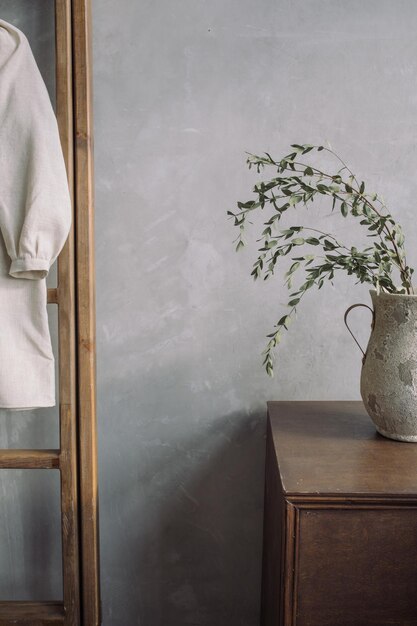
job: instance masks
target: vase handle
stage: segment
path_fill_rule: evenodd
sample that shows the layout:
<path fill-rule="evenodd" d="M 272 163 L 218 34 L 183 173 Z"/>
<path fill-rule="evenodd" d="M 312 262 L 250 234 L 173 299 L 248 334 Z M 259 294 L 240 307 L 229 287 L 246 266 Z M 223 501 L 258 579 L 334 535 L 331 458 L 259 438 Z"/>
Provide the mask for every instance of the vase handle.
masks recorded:
<path fill-rule="evenodd" d="M 345 325 L 355 342 L 359 348 L 363 355 L 363 360 L 364 362 L 366 356 L 366 352 L 364 351 L 356 338 L 353 333 L 347 322 L 347 319 L 350 312 L 355 308 L 360 307 L 364 307 L 370 310 L 372 314 L 372 327 L 373 329 L 374 321 L 374 310 L 366 304 L 358 303 L 359 304 L 354 304 L 349 307 L 346 311 L 344 315 L 344 321 Z"/>

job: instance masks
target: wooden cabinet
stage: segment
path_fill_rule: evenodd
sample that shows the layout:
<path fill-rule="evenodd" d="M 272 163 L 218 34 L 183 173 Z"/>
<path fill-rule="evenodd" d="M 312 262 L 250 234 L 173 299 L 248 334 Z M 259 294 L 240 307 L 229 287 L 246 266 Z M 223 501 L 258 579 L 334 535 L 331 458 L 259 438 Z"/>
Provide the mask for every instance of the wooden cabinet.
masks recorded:
<path fill-rule="evenodd" d="M 262 626 L 417 626 L 417 444 L 396 442 L 383 438 L 377 434 L 361 403 L 355 402 L 271 402 L 268 406 L 262 605 Z"/>

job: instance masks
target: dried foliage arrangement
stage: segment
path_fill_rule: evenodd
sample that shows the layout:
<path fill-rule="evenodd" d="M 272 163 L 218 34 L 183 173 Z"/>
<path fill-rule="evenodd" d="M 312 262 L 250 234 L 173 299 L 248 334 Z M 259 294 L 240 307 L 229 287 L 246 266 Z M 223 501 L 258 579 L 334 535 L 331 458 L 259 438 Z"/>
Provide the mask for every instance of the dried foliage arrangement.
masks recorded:
<path fill-rule="evenodd" d="M 279 319 L 271 333 L 267 335 L 268 341 L 263 357 L 263 364 L 268 374 L 273 375 L 274 350 L 281 340 L 283 331 L 287 330 L 305 293 L 312 288 L 321 288 L 326 280 L 332 281 L 337 272 L 344 272 L 355 277 L 359 283 L 368 283 L 381 292 L 413 294 L 412 278 L 413 270 L 407 263 L 402 229 L 389 212 L 382 198 L 375 193 L 369 193 L 364 182 L 359 180 L 341 158 L 330 147 L 293 144 L 290 153 L 280 159 L 274 159 L 268 152 L 261 156 L 249 154 L 247 161 L 249 168 L 255 167 L 258 173 L 272 170 L 272 177 L 257 183 L 252 190 L 256 198 L 237 204 L 237 211 L 227 211 L 239 233 L 235 243 L 237 251 L 245 246 L 244 233 L 253 211 L 263 211 L 265 215 L 258 253 L 252 269 L 252 278 L 269 280 L 283 257 L 290 257 L 292 262 L 285 276 L 285 283 L 290 292 L 288 300 L 288 312 Z M 332 234 L 298 224 L 280 231 L 279 223 L 283 214 L 303 206 L 308 208 L 319 196 L 328 196 L 333 211 L 339 211 L 342 218 L 356 218 L 372 240 L 372 244 L 360 250 L 340 241 Z M 312 165 L 314 152 L 329 152 L 338 164 L 334 174 Z M 294 290 L 293 286 L 294 278 L 301 273 L 303 277 L 301 284 Z"/>

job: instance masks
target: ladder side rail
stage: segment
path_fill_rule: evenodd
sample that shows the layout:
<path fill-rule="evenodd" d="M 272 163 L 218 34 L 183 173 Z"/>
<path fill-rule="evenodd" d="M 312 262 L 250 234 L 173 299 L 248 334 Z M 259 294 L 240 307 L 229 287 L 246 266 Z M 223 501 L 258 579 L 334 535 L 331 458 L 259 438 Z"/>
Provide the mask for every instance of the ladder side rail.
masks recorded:
<path fill-rule="evenodd" d="M 72 6 L 70 0 L 55 0 L 56 62 L 56 96 L 57 116 L 71 194 L 73 201 L 73 219 L 71 231 L 58 260 L 58 283 L 56 292 L 58 308 L 59 350 L 59 392 L 61 507 L 62 563 L 63 571 L 63 593 L 65 617 L 65 626 L 80 626 L 80 582 L 78 508 L 77 415 L 76 377 L 75 288 L 75 225 L 76 221 L 74 195 L 73 76 Z"/>
<path fill-rule="evenodd" d="M 93 136 L 92 104 L 91 0 L 72 0 L 73 11 L 74 87 L 75 114 L 74 118 L 76 235 L 76 292 L 77 310 L 76 314 L 79 435 L 79 482 L 80 510 L 82 617 L 82 624 L 86 626 L 97 626 L 101 623 L 99 555 L 98 498 L 96 406 L 96 365 L 95 304 L 94 237 Z"/>

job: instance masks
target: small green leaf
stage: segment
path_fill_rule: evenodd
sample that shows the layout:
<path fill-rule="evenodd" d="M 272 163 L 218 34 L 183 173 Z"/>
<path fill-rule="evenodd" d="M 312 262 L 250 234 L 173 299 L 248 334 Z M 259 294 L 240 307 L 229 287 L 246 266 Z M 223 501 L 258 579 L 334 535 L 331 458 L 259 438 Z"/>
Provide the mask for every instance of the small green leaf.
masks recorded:
<path fill-rule="evenodd" d="M 327 239 L 325 239 L 324 242 L 324 250 L 330 250 L 328 251 L 335 250 L 337 247 L 339 247 Z"/>
<path fill-rule="evenodd" d="M 255 205 L 258 204 L 254 201 L 249 201 L 247 202 L 238 202 L 237 205 L 240 209 L 248 209 L 255 208 Z"/>
<path fill-rule="evenodd" d="M 300 195 L 298 195 L 292 194 L 289 201 L 290 206 L 294 206 L 302 200 L 304 198 Z"/>
<path fill-rule="evenodd" d="M 300 262 L 297 261 L 292 264 L 290 268 L 286 274 L 286 276 L 289 276 L 295 272 L 300 266 Z"/>

